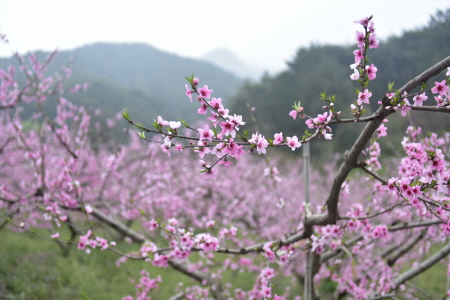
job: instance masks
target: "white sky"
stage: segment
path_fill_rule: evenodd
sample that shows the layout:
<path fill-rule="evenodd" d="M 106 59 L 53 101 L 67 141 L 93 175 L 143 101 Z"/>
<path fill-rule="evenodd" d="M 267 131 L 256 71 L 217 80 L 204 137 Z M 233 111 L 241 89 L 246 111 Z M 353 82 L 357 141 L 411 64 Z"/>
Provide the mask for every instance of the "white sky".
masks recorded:
<path fill-rule="evenodd" d="M 283 69 L 286 61 L 290 60 L 300 46 L 307 46 L 313 43 L 331 43 L 338 44 L 353 43 L 355 32 L 359 27 L 354 21 L 373 14 L 378 36 L 382 39 L 394 34 L 399 35 L 404 29 L 412 29 L 425 25 L 436 10 L 450 8 L 450 1 L 446 0 L 425 1 L 421 0 L 311 0 L 307 1 L 279 0 L 121 0 L 0 0 L 0 32 L 8 36 L 12 49 L 0 43 L 0 56 L 10 56 L 12 50 L 23 52 L 38 50 L 70 49 L 99 41 L 108 42 L 143 42 L 165 51 L 188 57 L 197 57 L 216 48 L 225 47 L 231 50 L 245 62 L 254 64 L 274 72 Z"/>

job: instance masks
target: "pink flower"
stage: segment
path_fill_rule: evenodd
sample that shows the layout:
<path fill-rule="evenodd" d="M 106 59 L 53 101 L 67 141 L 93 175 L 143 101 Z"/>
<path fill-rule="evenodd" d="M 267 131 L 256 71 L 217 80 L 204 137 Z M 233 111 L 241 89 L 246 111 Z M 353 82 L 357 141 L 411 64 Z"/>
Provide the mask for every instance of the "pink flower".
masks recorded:
<path fill-rule="evenodd" d="M 291 110 L 289 114 L 292 118 L 293 116 L 294 121 L 296 119 L 298 112 L 296 110 L 292 110 L 292 112 Z"/>
<path fill-rule="evenodd" d="M 223 109 L 223 105 L 221 104 L 222 100 L 221 98 L 212 98 L 211 102 L 209 103 L 213 109 L 217 110 L 217 111 L 221 109 Z"/>
<path fill-rule="evenodd" d="M 198 152 L 200 158 L 203 158 L 205 155 L 206 154 L 211 152 L 209 148 L 205 146 L 209 145 L 208 144 L 208 142 L 204 141 L 199 141 L 198 144 L 199 147 L 197 148 L 195 148 L 194 152 Z"/>
<path fill-rule="evenodd" d="M 162 151 L 168 155 L 169 157 L 171 156 L 170 151 L 170 146 L 163 144 L 159 147 L 161 147 Z"/>
<path fill-rule="evenodd" d="M 245 122 L 242 121 L 242 117 L 243 116 L 239 115 L 234 114 L 234 116 L 229 116 L 229 121 L 233 123 L 234 125 L 235 130 L 239 130 L 239 125 L 245 125 Z"/>
<path fill-rule="evenodd" d="M 96 241 L 97 241 L 99 247 L 101 247 L 101 250 L 104 250 L 108 248 L 109 247 L 108 245 L 108 241 L 105 239 L 98 237 L 96 237 Z"/>
<path fill-rule="evenodd" d="M 210 252 L 217 251 L 218 247 L 219 247 L 219 243 L 217 239 L 209 234 L 210 233 L 201 233 L 196 236 L 195 240 L 197 243 L 199 248 L 203 249 L 206 252 Z"/>
<path fill-rule="evenodd" d="M 350 76 L 351 80 L 358 80 L 360 78 L 360 74 L 357 68 L 352 69 L 354 70 L 354 73 L 351 75 Z"/>
<path fill-rule="evenodd" d="M 148 229 L 151 231 L 152 231 L 159 227 L 158 222 L 154 220 L 151 220 L 148 225 Z"/>
<path fill-rule="evenodd" d="M 355 40 L 357 41 L 358 45 L 359 48 L 363 48 L 365 45 L 365 35 L 362 33 L 358 31 L 356 31 L 356 35 Z"/>
<path fill-rule="evenodd" d="M 361 25 L 365 27 L 367 27 L 370 21 L 368 18 L 368 17 L 365 18 L 358 21 L 355 21 L 353 22 Z"/>
<path fill-rule="evenodd" d="M 78 249 L 81 250 L 85 250 L 85 249 L 87 245 L 86 241 L 81 241 L 81 239 L 77 246 Z"/>
<path fill-rule="evenodd" d="M 387 131 L 386 133 L 387 127 L 386 128 L 384 124 L 383 124 L 382 124 L 377 128 L 378 138 L 385 136 L 387 136 Z"/>
<path fill-rule="evenodd" d="M 283 143 L 283 137 L 282 132 L 279 133 L 274 135 L 274 139 L 275 138 L 273 142 L 273 144 L 278 144 Z"/>
<path fill-rule="evenodd" d="M 367 67 L 367 74 L 369 78 L 369 80 L 372 80 L 376 78 L 376 76 L 377 68 L 373 65 L 375 64 L 371 64 L 371 65 Z"/>
<path fill-rule="evenodd" d="M 436 100 L 437 106 L 442 106 L 444 102 L 444 99 L 440 96 L 442 95 L 437 95 L 439 96 L 434 96 L 435 100 Z"/>
<path fill-rule="evenodd" d="M 374 23 L 372 22 L 370 22 L 368 30 L 370 33 L 375 33 Z"/>
<path fill-rule="evenodd" d="M 166 126 L 168 126 L 170 123 L 167 121 L 163 120 L 161 116 L 158 116 L 157 122 L 161 127 Z"/>
<path fill-rule="evenodd" d="M 404 98 L 405 104 L 404 103 L 401 107 L 401 114 L 402 116 L 406 116 L 407 112 L 411 110 L 411 108 L 409 104 L 409 101 L 405 99 Z"/>
<path fill-rule="evenodd" d="M 52 234 L 51 237 L 51 238 L 56 239 L 59 237 L 59 233 L 54 233 L 56 234 Z"/>
<path fill-rule="evenodd" d="M 234 139 L 236 132 L 234 130 L 234 124 L 230 121 L 226 121 L 228 122 L 221 122 L 220 125 L 221 126 L 223 135 L 224 135 L 226 136 L 230 134 Z"/>
<path fill-rule="evenodd" d="M 203 114 L 203 115 L 207 113 L 207 109 L 208 107 L 205 101 L 201 100 L 200 103 L 201 101 L 201 105 L 198 109 L 198 114 Z"/>
<path fill-rule="evenodd" d="M 301 147 L 301 143 L 298 140 L 297 136 L 293 136 L 291 139 L 291 137 L 287 137 L 287 144 L 292 150 L 293 151 L 294 151 L 296 147 L 297 148 Z"/>
<path fill-rule="evenodd" d="M 275 253 L 272 249 L 268 248 L 266 248 L 265 250 L 264 248 L 263 256 L 267 258 L 270 262 L 273 262 L 275 259 Z"/>
<path fill-rule="evenodd" d="M 386 226 L 384 225 L 381 225 L 377 226 L 373 229 L 372 234 L 373 238 L 383 238 L 387 236 L 388 230 Z"/>
<path fill-rule="evenodd" d="M 187 93 L 185 93 L 188 98 L 189 98 L 190 102 L 192 102 L 192 92 L 190 88 L 189 88 L 187 84 L 185 84 L 186 92 Z"/>
<path fill-rule="evenodd" d="M 358 105 L 362 105 L 362 103 L 366 103 L 369 104 L 369 99 L 372 95 L 366 88 L 363 92 L 359 92 L 358 97 L 357 103 Z"/>
<path fill-rule="evenodd" d="M 414 106 L 421 106 L 423 105 L 423 101 L 425 101 L 429 98 L 426 95 L 426 93 L 421 93 L 423 94 L 417 95 L 413 98 L 414 102 Z"/>
<path fill-rule="evenodd" d="M 198 92 L 199 96 L 197 97 L 203 97 L 201 98 L 209 99 L 211 94 L 212 94 L 213 90 L 208 90 L 208 86 L 206 85 L 204 85 L 204 87 L 199 89 Z"/>
<path fill-rule="evenodd" d="M 165 255 L 161 255 L 157 253 L 154 256 L 154 261 L 153 259 L 152 263 L 154 266 L 163 267 L 168 267 L 168 265 L 169 257 Z"/>
<path fill-rule="evenodd" d="M 358 64 L 359 64 L 361 60 L 363 57 L 364 53 L 363 49 L 358 49 L 354 51 L 353 52 L 354 56 L 355 54 L 355 63 Z"/>
<path fill-rule="evenodd" d="M 262 270 L 261 272 L 262 276 L 263 276 L 269 279 L 275 276 L 275 273 L 273 269 L 268 267 L 267 267 L 263 269 Z"/>
<path fill-rule="evenodd" d="M 369 48 L 378 48 L 379 46 L 379 42 L 376 38 L 376 35 L 375 34 L 371 34 L 369 37 Z"/>
<path fill-rule="evenodd" d="M 262 287 L 262 288 L 260 292 L 261 295 L 266 298 L 270 298 L 271 296 L 271 288 L 267 286 L 266 286 Z"/>
<path fill-rule="evenodd" d="M 438 93 L 443 96 L 449 89 L 450 88 L 446 85 L 446 81 L 444 80 L 441 82 L 435 82 L 435 88 L 434 86 L 431 90 L 434 94 Z"/>
<path fill-rule="evenodd" d="M 260 134 L 257 133 L 252 135 L 252 139 L 249 140 L 249 142 L 256 145 L 257 147 L 257 151 L 262 153 L 266 153 L 266 148 L 268 145 L 268 143 L 266 139 Z"/>
<path fill-rule="evenodd" d="M 199 141 L 206 140 L 212 141 L 212 138 L 214 134 L 212 130 L 210 130 L 208 125 L 205 125 L 204 129 L 198 128 L 198 129 L 200 136 Z"/>
<path fill-rule="evenodd" d="M 215 180 L 217 175 L 217 168 L 208 168 L 204 173 L 204 179 L 206 179 L 210 178 Z"/>

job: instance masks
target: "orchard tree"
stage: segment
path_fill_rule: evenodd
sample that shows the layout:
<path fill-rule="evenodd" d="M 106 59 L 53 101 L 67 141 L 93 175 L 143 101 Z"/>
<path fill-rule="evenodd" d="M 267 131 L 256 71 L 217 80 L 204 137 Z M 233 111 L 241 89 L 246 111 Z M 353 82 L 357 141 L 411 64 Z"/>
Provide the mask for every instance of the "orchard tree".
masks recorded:
<path fill-rule="evenodd" d="M 448 160 L 450 133 L 423 135 L 421 129 L 410 125 L 401 144 L 404 150 L 403 158 L 391 159 L 382 170 L 378 139 L 388 136 L 386 123 L 390 117 L 413 117 L 416 110 L 449 114 L 450 56 L 413 78 L 398 90 L 390 83 L 374 114 L 368 115 L 363 106 L 373 101 L 370 86 L 377 76 L 376 62 L 369 61 L 368 53 L 379 47 L 372 17 L 355 22 L 364 29 L 356 32 L 357 47 L 349 79 L 358 83 L 355 100 L 347 112 L 336 111 L 335 104 L 340 98 L 323 92 L 320 97 L 325 103 L 323 114 L 308 116 L 308 108 L 296 102 L 286 116 L 306 123 L 309 129 L 301 136 L 284 136 L 282 132 L 268 136 L 258 132 L 250 133 L 242 129 L 246 121 L 223 106 L 221 98 L 213 98 L 212 90 L 193 75 L 188 77 L 185 92 L 189 100 L 199 102 L 198 114 L 207 115 L 206 122 L 195 126 L 183 121 L 166 121 L 159 115 L 151 125 L 135 122 L 126 110 L 122 116 L 138 130 L 126 145 L 93 145 L 89 135 L 98 125 L 90 126 L 90 116 L 84 108 L 75 105 L 65 98 L 64 80 L 71 76 L 68 66 L 49 76 L 44 72 L 56 53 L 50 54 L 42 64 L 33 54 L 27 60 L 16 54 L 25 81 L 19 81 L 15 68 L 0 71 L 0 107 L 1 111 L 0 152 L 0 190 L 1 226 L 20 232 L 33 232 L 36 227 L 49 228 L 49 235 L 41 237 L 55 241 L 66 254 L 72 244 L 88 254 L 93 251 L 112 251 L 118 254 L 117 265 L 126 264 L 126 260 L 142 260 L 143 270 L 139 280 L 135 281 L 136 294 L 122 299 L 149 299 L 164 279 L 147 272 L 157 273 L 157 267 L 170 268 L 192 278 L 192 286 L 175 286 L 173 299 L 301 299 L 299 285 L 305 299 L 351 299 L 414 298 L 415 286 L 408 281 L 450 255 L 450 209 Z M 325 163 L 322 171 L 309 170 L 308 143 L 315 139 L 333 139 L 332 126 L 338 123 L 360 123 L 366 124 L 350 149 Z M 294 151 L 304 148 L 304 161 L 286 163 L 277 159 L 265 160 L 256 154 L 266 154 L 269 147 L 288 147 Z M 28 121 L 21 120 L 22 105 L 35 105 L 38 109 Z M 135 251 L 124 252 L 114 239 L 124 239 L 136 245 Z M 47 115 L 43 103 L 56 100 L 56 116 Z M 446 71 L 447 80 L 433 82 L 432 77 Z M 86 84 L 70 87 L 69 93 L 86 89 Z M 349 176 L 356 168 L 365 176 Z M 71 234 L 64 237 L 62 227 L 66 227 Z M 431 245 L 439 250 L 428 256 Z M 331 294 L 323 286 L 331 287 Z"/>

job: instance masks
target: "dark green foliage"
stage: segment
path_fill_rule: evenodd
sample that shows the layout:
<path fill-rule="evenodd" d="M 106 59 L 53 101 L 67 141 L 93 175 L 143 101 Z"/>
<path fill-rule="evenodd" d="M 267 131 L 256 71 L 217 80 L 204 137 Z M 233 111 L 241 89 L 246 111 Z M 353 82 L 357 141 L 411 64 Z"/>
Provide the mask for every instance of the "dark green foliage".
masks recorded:
<path fill-rule="evenodd" d="M 288 114 L 294 102 L 301 101 L 306 114 L 313 117 L 326 111 L 322 107 L 327 103 L 320 99 L 320 93 L 326 91 L 328 95 L 336 95 L 336 111 L 342 111 L 342 118 L 351 118 L 350 104 L 356 102 L 355 90 L 358 86 L 357 82 L 350 80 L 351 70 L 348 66 L 354 62 L 353 50 L 357 49 L 356 42 L 349 46 L 314 45 L 299 49 L 294 59 L 288 63 L 288 69 L 274 76 L 265 75 L 259 83 L 245 82 L 233 100 L 233 106 L 231 110 L 243 114 L 245 120 L 250 120 L 247 104 L 256 107 L 255 116 L 259 127 L 268 138 L 281 131 L 287 136 L 296 135 L 300 137 L 306 128 L 303 120 L 293 120 Z M 438 12 L 424 28 L 405 32 L 401 37 L 393 37 L 381 42 L 379 49 L 369 49 L 369 63 L 374 63 L 378 69 L 377 76 L 369 85 L 369 89 L 373 94 L 370 107 L 366 107 L 368 115 L 378 107 L 377 103 L 387 91 L 389 82 L 395 81 L 394 88 L 398 89 L 414 77 L 449 55 L 450 43 L 450 9 L 445 12 Z M 315 155 L 320 151 L 322 156 L 347 149 L 354 142 L 361 127 L 353 124 L 344 124 L 333 127 L 333 141 L 312 141 L 312 150 Z M 436 122 L 428 123 L 428 113 L 412 112 L 413 124 L 437 132 L 444 130 L 450 125 L 447 116 L 443 114 L 433 114 Z M 388 134 L 403 134 L 409 124 L 409 119 L 395 116 L 388 125 Z M 432 87 L 435 81 L 440 81 L 444 78 L 442 74 L 428 83 L 428 87 Z M 430 95 L 425 105 L 435 105 L 434 98 Z"/>

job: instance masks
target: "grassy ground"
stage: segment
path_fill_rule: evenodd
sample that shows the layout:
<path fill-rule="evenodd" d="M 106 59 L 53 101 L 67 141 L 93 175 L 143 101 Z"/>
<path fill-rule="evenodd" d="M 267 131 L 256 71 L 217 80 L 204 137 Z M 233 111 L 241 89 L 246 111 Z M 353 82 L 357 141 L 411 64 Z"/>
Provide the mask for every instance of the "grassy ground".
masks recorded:
<path fill-rule="evenodd" d="M 54 243 L 45 241 L 38 237 L 28 234 L 15 234 L 3 229 L 0 233 L 0 298 L 29 300 L 46 299 L 118 299 L 135 293 L 134 285 L 130 282 L 129 278 L 139 279 L 139 273 L 143 268 L 150 272 L 152 278 L 160 274 L 167 280 L 173 282 L 183 281 L 189 284 L 189 279 L 180 274 L 161 268 L 154 269 L 151 264 L 141 261 L 130 261 L 119 268 L 115 264 L 117 255 L 109 251 L 94 251 L 88 255 L 74 247 L 68 257 L 63 257 L 60 248 Z M 175 294 L 175 286 L 161 284 L 159 290 L 154 293 L 156 299 L 163 299 Z"/>
<path fill-rule="evenodd" d="M 74 244 L 68 257 L 63 257 L 62 252 L 55 242 L 48 241 L 28 233 L 19 234 L 4 230 L 0 232 L 0 299 L 48 300 L 55 299 L 81 299 L 85 300 L 120 299 L 128 295 L 135 295 L 134 284 L 128 279 L 132 278 L 138 281 L 140 271 L 144 269 L 149 272 L 152 278 L 160 274 L 164 281 L 160 284 L 158 291 L 151 292 L 152 299 L 167 299 L 177 293 L 176 288 L 180 281 L 186 286 L 192 285 L 192 280 L 185 276 L 168 268 L 157 268 L 146 262 L 140 261 L 128 261 L 120 267 L 115 266 L 118 255 L 109 251 L 94 250 L 89 255 L 77 250 Z M 224 273 L 224 281 L 235 284 L 244 290 L 251 290 L 256 277 L 237 271 Z M 281 282 L 276 282 L 277 286 L 273 291 L 281 294 L 290 282 L 281 278 Z M 124 242 L 118 242 L 118 247 L 124 251 L 130 251 L 132 246 Z M 226 257 L 222 255 L 217 255 L 218 268 Z M 191 258 L 195 261 L 196 254 Z M 298 295 L 301 291 L 295 291 Z"/>
<path fill-rule="evenodd" d="M 191 280 L 185 276 L 168 268 L 155 268 L 151 264 L 140 261 L 129 261 L 119 268 L 115 264 L 117 255 L 109 251 L 102 252 L 94 251 L 88 255 L 74 248 L 70 252 L 68 257 L 63 257 L 62 252 L 56 244 L 30 234 L 16 234 L 4 229 L 0 234 L 0 299 L 48 300 L 55 299 L 81 299 L 85 300 L 120 299 L 128 295 L 135 295 L 134 285 L 129 281 L 130 277 L 139 280 L 139 272 L 144 269 L 150 272 L 152 278 L 161 275 L 163 280 L 158 291 L 152 292 L 152 299 L 167 299 L 176 293 L 177 282 L 182 282 L 186 285 L 191 285 Z M 447 267 L 446 263 L 441 263 L 411 281 L 415 285 L 431 293 L 435 299 L 440 299 L 446 291 L 446 275 Z M 224 279 L 233 283 L 245 290 L 250 289 L 254 282 L 254 276 L 237 272 L 224 274 Z M 291 283 L 279 276 L 275 292 L 282 293 L 285 287 Z M 418 299 L 433 299 L 418 290 L 417 295 Z M 120 242 L 119 247 L 132 247 L 124 242 Z M 331 292 L 335 289 L 335 284 L 331 284 L 327 288 Z M 301 295 L 301 290 L 293 290 L 292 294 Z M 219 262 L 222 257 L 218 256 Z"/>

